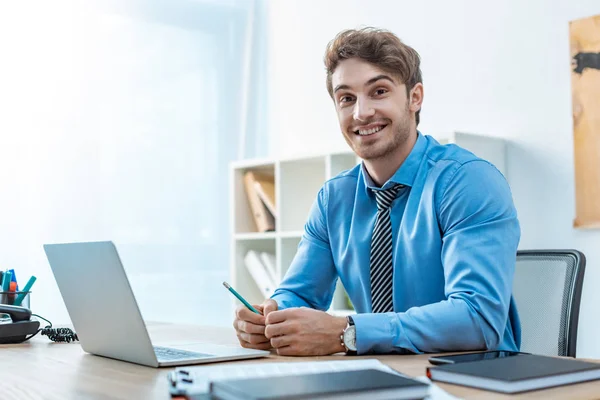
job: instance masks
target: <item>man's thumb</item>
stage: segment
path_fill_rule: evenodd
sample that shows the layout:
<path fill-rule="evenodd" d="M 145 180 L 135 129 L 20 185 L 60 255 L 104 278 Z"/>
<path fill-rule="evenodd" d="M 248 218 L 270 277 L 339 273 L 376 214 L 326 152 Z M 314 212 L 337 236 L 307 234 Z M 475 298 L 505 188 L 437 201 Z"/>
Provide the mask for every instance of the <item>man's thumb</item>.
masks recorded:
<path fill-rule="evenodd" d="M 275 300 L 271 299 L 267 299 L 263 304 L 263 315 L 266 317 L 270 312 L 275 311 L 278 309 L 278 306 Z"/>

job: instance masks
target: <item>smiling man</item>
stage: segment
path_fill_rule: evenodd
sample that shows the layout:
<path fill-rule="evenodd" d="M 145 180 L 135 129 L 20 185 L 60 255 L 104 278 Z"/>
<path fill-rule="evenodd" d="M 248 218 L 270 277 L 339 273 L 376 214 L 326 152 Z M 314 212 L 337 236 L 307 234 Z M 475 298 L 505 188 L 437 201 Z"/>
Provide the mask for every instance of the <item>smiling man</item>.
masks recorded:
<path fill-rule="evenodd" d="M 418 53 L 388 31 L 366 28 L 341 32 L 328 45 L 325 56 L 326 84 L 337 114 L 342 134 L 363 163 L 327 181 L 318 194 L 309 216 L 297 253 L 283 281 L 272 297 L 258 307 L 264 315 L 254 314 L 242 306 L 237 309 L 234 324 L 241 346 L 260 349 L 275 348 L 280 355 L 322 355 L 344 352 L 351 354 L 382 353 L 410 353 L 493 349 L 518 350 L 520 343 L 520 322 L 511 292 L 520 229 L 509 186 L 501 173 L 490 163 L 455 145 L 442 145 L 417 130 L 424 93 Z M 327 314 L 339 276 L 358 313 L 346 318 Z"/>

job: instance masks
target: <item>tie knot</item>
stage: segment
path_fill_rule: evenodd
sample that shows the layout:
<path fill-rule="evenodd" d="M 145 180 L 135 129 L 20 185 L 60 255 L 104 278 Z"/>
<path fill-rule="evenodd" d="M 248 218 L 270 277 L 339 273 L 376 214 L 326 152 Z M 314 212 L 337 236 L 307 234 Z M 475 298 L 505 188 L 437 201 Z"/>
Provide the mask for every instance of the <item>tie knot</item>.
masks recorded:
<path fill-rule="evenodd" d="M 383 211 L 389 208 L 391 204 L 396 197 L 400 189 L 405 185 L 397 184 L 385 190 L 372 190 L 375 194 L 378 210 Z"/>

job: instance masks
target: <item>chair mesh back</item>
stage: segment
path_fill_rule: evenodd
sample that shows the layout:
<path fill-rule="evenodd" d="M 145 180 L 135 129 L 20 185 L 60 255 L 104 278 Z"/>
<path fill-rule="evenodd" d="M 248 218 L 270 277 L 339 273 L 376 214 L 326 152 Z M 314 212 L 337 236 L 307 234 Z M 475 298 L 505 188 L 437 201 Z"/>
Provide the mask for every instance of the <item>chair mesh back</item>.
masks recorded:
<path fill-rule="evenodd" d="M 576 268 L 576 260 L 571 254 L 529 254 L 525 255 L 519 254 L 517 259 L 513 289 L 513 294 L 521 322 L 522 334 L 521 351 L 550 356 L 562 356 L 567 355 L 567 343 L 569 331 L 569 316 L 574 288 L 574 275 Z"/>

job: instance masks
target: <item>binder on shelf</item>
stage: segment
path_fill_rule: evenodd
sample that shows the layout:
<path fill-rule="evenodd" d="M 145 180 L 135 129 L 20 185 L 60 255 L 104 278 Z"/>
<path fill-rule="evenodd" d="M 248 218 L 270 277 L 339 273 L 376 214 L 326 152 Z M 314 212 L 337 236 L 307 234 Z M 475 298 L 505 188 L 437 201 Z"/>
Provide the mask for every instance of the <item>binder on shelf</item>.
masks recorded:
<path fill-rule="evenodd" d="M 244 263 L 248 271 L 259 288 L 264 297 L 267 298 L 271 297 L 276 287 L 265 267 L 262 263 L 258 252 L 249 249 L 244 258 Z"/>
<path fill-rule="evenodd" d="M 244 184 L 250 207 L 258 232 L 275 231 L 275 220 L 259 196 L 255 184 L 258 182 L 257 177 L 262 180 L 266 179 L 261 177 L 253 171 L 247 171 L 244 175 Z"/>
<path fill-rule="evenodd" d="M 274 218 L 278 218 L 275 199 L 275 187 L 274 180 L 259 176 L 257 176 L 254 185 L 258 196 Z"/>
<path fill-rule="evenodd" d="M 267 252 L 260 252 L 259 255 L 260 259 L 271 279 L 273 283 L 277 283 L 276 264 L 276 260 L 275 255 Z"/>

